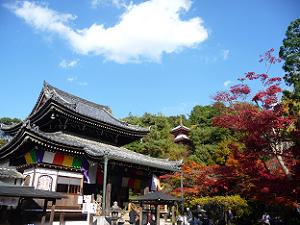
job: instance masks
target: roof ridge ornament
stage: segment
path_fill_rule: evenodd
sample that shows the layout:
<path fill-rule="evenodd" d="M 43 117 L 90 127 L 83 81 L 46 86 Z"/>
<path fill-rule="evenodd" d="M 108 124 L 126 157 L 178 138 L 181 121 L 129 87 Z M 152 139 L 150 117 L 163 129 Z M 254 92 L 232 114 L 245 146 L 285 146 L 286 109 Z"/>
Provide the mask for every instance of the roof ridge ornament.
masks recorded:
<path fill-rule="evenodd" d="M 31 123 L 30 119 L 26 119 L 28 120 L 24 120 L 22 125 L 22 129 L 23 128 L 31 129 Z"/>
<path fill-rule="evenodd" d="M 61 100 L 65 103 L 69 105 L 74 109 L 76 109 L 77 105 L 77 103 L 75 102 L 70 102 L 68 101 L 59 94 L 57 92 L 55 89 L 51 89 L 48 84 L 48 83 L 43 84 L 45 85 L 44 89 L 45 97 L 48 99 L 53 99 L 57 101 L 57 100 Z"/>
<path fill-rule="evenodd" d="M 32 125 L 32 130 L 37 131 L 39 131 L 39 126 L 38 126 L 35 124 Z"/>

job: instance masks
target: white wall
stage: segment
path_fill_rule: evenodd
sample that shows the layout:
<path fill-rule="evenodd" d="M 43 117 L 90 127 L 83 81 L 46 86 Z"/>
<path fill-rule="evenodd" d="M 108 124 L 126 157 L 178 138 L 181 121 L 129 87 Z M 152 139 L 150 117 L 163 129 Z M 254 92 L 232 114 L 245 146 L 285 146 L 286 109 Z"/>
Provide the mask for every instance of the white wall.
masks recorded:
<path fill-rule="evenodd" d="M 37 188 L 38 182 L 39 177 L 45 175 L 52 177 L 52 184 L 51 191 L 56 191 L 57 181 L 57 177 L 60 176 L 75 178 L 83 179 L 83 175 L 80 173 L 71 172 L 67 171 L 58 170 L 54 169 L 40 168 L 29 168 L 31 169 L 26 169 L 23 174 L 25 178 L 28 175 L 30 175 L 30 186 L 32 186 L 35 188 Z"/>

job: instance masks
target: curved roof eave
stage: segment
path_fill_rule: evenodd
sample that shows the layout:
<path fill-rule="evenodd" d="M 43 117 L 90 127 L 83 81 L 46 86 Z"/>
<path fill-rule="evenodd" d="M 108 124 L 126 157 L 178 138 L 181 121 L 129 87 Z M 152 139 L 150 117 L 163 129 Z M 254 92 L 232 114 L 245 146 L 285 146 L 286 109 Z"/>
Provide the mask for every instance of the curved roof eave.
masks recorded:
<path fill-rule="evenodd" d="M 0 149 L 0 158 L 6 158 L 15 153 L 20 145 L 21 145 L 28 139 L 54 149 L 64 151 L 63 149 L 64 145 L 66 148 L 73 149 L 75 154 L 85 154 L 90 157 L 95 158 L 100 158 L 106 155 L 113 160 L 129 163 L 170 171 L 179 171 L 183 161 L 171 161 L 164 159 L 155 158 L 131 151 L 125 148 L 110 145 L 69 134 L 63 133 L 64 132 L 47 133 L 39 130 L 38 127 L 33 127 L 33 129 L 29 123 L 25 127 L 25 124 L 14 137 L 14 138 Z"/>
<path fill-rule="evenodd" d="M 182 164 L 182 161 L 170 161 L 165 159 L 161 159 L 148 156 L 129 150 L 123 147 L 119 147 L 92 140 L 89 140 L 75 135 L 67 134 L 62 132 L 48 133 L 43 132 L 43 134 L 46 137 L 61 143 L 78 147 L 82 147 L 87 154 L 88 155 L 94 158 L 101 158 L 106 155 L 113 160 L 145 166 L 150 167 L 157 168 L 170 171 L 179 171 Z"/>
<path fill-rule="evenodd" d="M 129 124 L 125 122 L 121 121 L 116 118 L 110 113 L 110 109 L 106 106 L 100 105 L 81 98 L 63 91 L 51 85 L 44 81 L 44 86 L 32 111 L 29 115 L 24 121 L 33 118 L 39 111 L 50 99 L 65 108 L 80 116 L 93 120 L 97 122 L 101 122 L 115 127 L 121 129 L 127 130 L 127 132 L 132 132 L 139 133 L 138 137 L 146 135 L 150 131 L 149 127 L 145 128 L 134 125 Z M 21 123 L 14 125 L 1 127 L 2 130 L 6 132 L 16 133 L 22 125 L 22 121 Z"/>
<path fill-rule="evenodd" d="M 95 103 L 71 94 L 61 90 L 45 82 L 43 90 L 44 94 L 47 98 L 52 98 L 53 100 L 63 104 L 73 111 L 84 116 L 116 126 L 124 128 L 129 130 L 145 132 L 149 132 L 149 128 L 145 128 L 129 124 L 119 120 L 113 116 L 110 112 L 110 108 L 106 106 L 100 105 Z"/>

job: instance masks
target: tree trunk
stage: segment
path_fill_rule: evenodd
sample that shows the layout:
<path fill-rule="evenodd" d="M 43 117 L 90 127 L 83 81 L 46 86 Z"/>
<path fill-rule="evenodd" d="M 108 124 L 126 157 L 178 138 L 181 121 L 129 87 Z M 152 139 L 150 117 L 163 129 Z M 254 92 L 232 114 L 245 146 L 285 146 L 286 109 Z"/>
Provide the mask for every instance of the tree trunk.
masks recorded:
<path fill-rule="evenodd" d="M 288 168 L 286 167 L 283 159 L 282 156 L 278 155 L 275 155 L 275 156 L 279 163 L 284 173 L 289 180 L 292 180 L 292 178 Z"/>

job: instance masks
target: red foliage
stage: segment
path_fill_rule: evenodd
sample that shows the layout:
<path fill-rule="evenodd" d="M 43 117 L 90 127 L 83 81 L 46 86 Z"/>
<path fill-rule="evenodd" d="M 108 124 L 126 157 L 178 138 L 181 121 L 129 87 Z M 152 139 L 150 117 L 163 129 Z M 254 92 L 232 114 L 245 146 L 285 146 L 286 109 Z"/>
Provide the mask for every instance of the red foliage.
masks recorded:
<path fill-rule="evenodd" d="M 206 166 L 192 162 L 187 162 L 182 166 L 184 181 L 184 187 L 183 189 L 185 196 L 202 196 L 227 195 L 238 194 L 248 199 L 258 200 L 263 201 L 269 204 L 277 203 L 284 204 L 291 206 L 298 200 L 299 201 L 300 188 L 296 181 L 297 180 L 291 181 L 287 180 L 284 174 L 276 167 L 271 174 L 269 169 L 263 161 L 259 159 L 257 153 L 247 152 L 240 152 L 239 150 L 235 150 L 230 156 L 225 166 L 214 165 Z M 174 187 L 173 192 L 180 195 L 182 189 L 178 186 L 181 174 L 177 173 L 172 175 L 164 176 L 164 179 Z"/>
<path fill-rule="evenodd" d="M 281 62 L 281 58 L 275 58 L 277 57 L 273 56 L 274 48 L 271 48 L 262 55 L 260 55 L 260 57 L 259 62 L 263 62 L 264 61 L 269 64 L 273 64 Z"/>
<path fill-rule="evenodd" d="M 277 201 L 284 202 L 288 204 L 297 200 L 300 189 L 296 184 L 295 180 L 299 180 L 299 173 L 295 170 L 300 169 L 299 162 L 293 160 L 293 150 L 288 147 L 284 148 L 279 146 L 284 142 L 289 141 L 285 138 L 287 129 L 296 119 L 286 115 L 279 99 L 280 95 L 282 91 L 280 87 L 281 78 L 277 77 L 271 77 L 267 74 L 258 74 L 254 72 L 246 72 L 242 78 L 238 79 L 241 83 L 232 87 L 229 91 L 217 94 L 214 99 L 228 107 L 223 107 L 221 114 L 213 119 L 213 123 L 217 126 L 230 129 L 239 134 L 241 142 L 245 144 L 246 150 L 242 153 L 237 151 L 228 159 L 226 167 L 227 171 L 224 175 L 226 182 L 225 186 L 230 188 L 227 190 L 236 190 L 249 198 L 260 199 L 267 201 Z M 275 157 L 278 155 L 283 155 L 286 166 L 290 171 L 294 181 L 287 179 L 287 172 L 283 173 L 281 165 L 274 174 L 259 157 Z M 263 89 L 257 93 L 253 94 L 252 100 L 255 104 L 245 101 L 245 95 L 250 97 L 251 93 L 245 82 L 254 80 L 260 81 Z M 273 56 L 274 49 L 269 49 L 260 59 L 268 64 L 273 64 L 281 60 Z M 235 182 L 235 186 L 230 186 L 231 182 Z"/>
<path fill-rule="evenodd" d="M 235 144 L 231 146 L 232 152 L 224 166 L 216 165 L 205 166 L 194 162 L 186 162 L 182 167 L 184 182 L 184 189 L 185 195 L 195 196 L 239 194 L 248 199 L 260 200 L 269 203 L 278 203 L 293 206 L 300 201 L 300 163 L 296 160 L 296 156 L 300 154 L 300 149 L 296 148 L 287 148 L 282 151 L 276 150 L 280 143 L 285 142 L 285 130 L 294 122 L 294 118 L 285 115 L 284 109 L 278 98 L 281 91 L 280 84 L 281 78 L 277 77 L 270 77 L 266 74 L 257 74 L 254 72 L 249 72 L 239 79 L 241 83 L 232 87 L 227 91 L 218 92 L 214 99 L 217 101 L 216 107 L 220 108 L 221 114 L 213 119 L 213 123 L 217 126 L 230 129 L 236 133 L 245 147 L 242 152 Z M 252 94 L 250 88 L 244 82 L 255 80 L 260 81 L 264 89 L 253 95 L 252 100 L 255 104 L 245 101 L 238 101 Z M 174 187 L 174 192 L 180 192 L 180 172 L 173 175 L 165 176 L 164 179 Z M 275 49 L 271 49 L 261 56 L 261 61 L 271 64 L 280 61 L 271 55 Z M 291 172 L 292 180 L 287 178 L 276 158 L 279 154 L 282 156 L 287 167 Z"/>
<path fill-rule="evenodd" d="M 230 129 L 241 134 L 241 141 L 245 143 L 247 149 L 254 150 L 257 152 L 263 152 L 270 151 L 276 154 L 278 152 L 274 152 L 274 146 L 281 141 L 283 141 L 284 131 L 294 122 L 294 118 L 286 116 L 280 101 L 279 98 L 281 91 L 280 84 L 281 78 L 277 77 L 271 77 L 266 73 L 259 74 L 252 72 L 245 73 L 243 78 L 238 80 L 242 83 L 240 84 L 232 86 L 228 92 L 218 92 L 214 99 L 228 106 L 223 108 L 221 115 L 213 119 L 213 123 L 217 126 Z M 257 80 L 259 80 L 264 89 L 252 95 L 252 102 L 257 103 L 254 105 L 250 102 L 245 101 L 246 97 L 252 94 L 248 85 L 243 82 Z M 279 61 L 272 54 L 275 49 L 271 49 L 261 56 L 262 61 L 272 64 Z"/>

